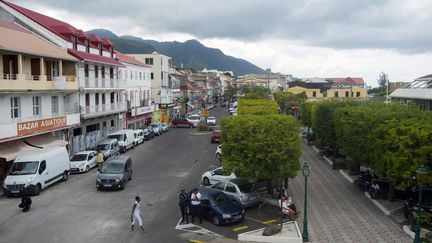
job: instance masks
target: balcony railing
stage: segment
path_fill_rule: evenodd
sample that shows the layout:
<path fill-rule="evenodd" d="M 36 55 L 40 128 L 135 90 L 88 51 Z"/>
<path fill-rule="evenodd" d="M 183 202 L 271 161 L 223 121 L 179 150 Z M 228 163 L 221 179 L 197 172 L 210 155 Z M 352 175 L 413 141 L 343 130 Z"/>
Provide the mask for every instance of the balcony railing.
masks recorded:
<path fill-rule="evenodd" d="M 92 106 L 81 106 L 81 112 L 82 116 L 86 117 L 104 115 L 114 113 L 122 112 L 127 110 L 126 102 L 120 102 L 116 103 L 104 104 Z"/>
<path fill-rule="evenodd" d="M 54 76 L 54 77 L 42 75 L 15 74 L 6 74 L 0 73 L 0 90 L 8 91 L 35 90 L 78 90 L 78 82 L 75 82 L 75 76 Z"/>
<path fill-rule="evenodd" d="M 113 79 L 109 79 L 95 78 L 85 77 L 84 87 L 82 88 L 96 88 L 107 89 L 114 88 L 112 89 L 124 88 L 126 87 L 125 83 L 123 80 Z"/>
<path fill-rule="evenodd" d="M 0 77 L 5 80 L 16 80 L 17 78 L 17 74 L 2 74 Z"/>

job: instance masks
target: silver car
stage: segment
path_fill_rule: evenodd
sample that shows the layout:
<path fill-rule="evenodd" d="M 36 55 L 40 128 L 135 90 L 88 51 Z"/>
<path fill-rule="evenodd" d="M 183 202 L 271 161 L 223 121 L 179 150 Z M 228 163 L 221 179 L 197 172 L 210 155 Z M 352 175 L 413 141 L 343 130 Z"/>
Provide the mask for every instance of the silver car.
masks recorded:
<path fill-rule="evenodd" d="M 225 181 L 220 182 L 212 186 L 212 188 L 222 191 L 240 204 L 245 208 L 252 207 L 261 203 L 261 199 L 259 195 L 255 190 L 255 185 L 247 180 L 235 179 L 230 179 Z"/>
<path fill-rule="evenodd" d="M 161 123 L 152 123 L 151 126 L 153 127 L 153 131 L 155 135 L 159 136 L 159 135 L 163 134 L 163 129 L 161 125 Z"/>

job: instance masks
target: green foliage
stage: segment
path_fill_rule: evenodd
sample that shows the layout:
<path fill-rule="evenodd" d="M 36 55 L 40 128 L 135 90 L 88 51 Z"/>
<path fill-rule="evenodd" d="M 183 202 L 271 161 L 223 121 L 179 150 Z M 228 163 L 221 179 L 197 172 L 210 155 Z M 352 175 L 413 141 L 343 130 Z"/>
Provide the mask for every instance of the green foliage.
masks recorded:
<path fill-rule="evenodd" d="M 242 85 L 240 89 L 243 94 L 245 94 L 244 99 L 268 99 L 269 92 L 268 88 L 260 86 L 248 85 Z"/>
<path fill-rule="evenodd" d="M 382 92 L 383 91 L 386 89 L 386 88 L 389 81 L 387 74 L 383 72 L 381 72 L 377 81 Z"/>
<path fill-rule="evenodd" d="M 303 96 L 306 93 L 296 94 L 290 92 L 282 91 L 278 91 L 273 93 L 273 96 L 278 104 L 283 114 L 286 114 L 291 108 L 295 106 L 299 106 L 301 102 L 302 102 L 307 99 Z"/>
<path fill-rule="evenodd" d="M 303 123 L 304 125 L 308 127 L 312 127 L 312 112 L 314 108 L 314 103 L 305 101 L 306 102 L 302 102 L 300 106 L 300 119 Z"/>
<path fill-rule="evenodd" d="M 300 167 L 299 159 L 301 154 L 300 145 L 300 140 L 298 134 L 298 125 L 292 116 L 276 115 L 264 115 L 258 116 L 244 115 L 236 117 L 230 117 L 222 120 L 222 138 L 223 142 L 222 147 L 224 154 L 223 167 L 241 177 L 253 179 L 278 179 L 291 177 L 295 177 Z M 238 105 L 240 110 L 241 104 Z"/>
<path fill-rule="evenodd" d="M 238 103 L 238 115 L 263 115 L 274 114 L 278 114 L 278 107 L 276 102 L 272 100 L 252 100 L 240 99 Z"/>

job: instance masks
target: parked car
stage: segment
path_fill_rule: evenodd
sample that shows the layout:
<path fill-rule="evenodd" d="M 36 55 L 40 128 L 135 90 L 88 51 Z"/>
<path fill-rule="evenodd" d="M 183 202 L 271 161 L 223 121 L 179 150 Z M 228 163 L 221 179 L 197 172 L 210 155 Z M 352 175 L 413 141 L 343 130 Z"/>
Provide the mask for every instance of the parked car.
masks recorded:
<path fill-rule="evenodd" d="M 212 186 L 214 189 L 222 191 L 228 195 L 234 200 L 241 204 L 244 208 L 256 206 L 256 205 L 260 204 L 261 200 L 259 193 L 255 191 L 255 185 L 251 182 L 245 180 L 237 179 L 230 179 L 228 180 L 219 182 Z"/>
<path fill-rule="evenodd" d="M 189 121 L 185 118 L 174 118 L 171 122 L 171 126 L 175 128 L 182 127 L 187 127 L 191 128 L 195 127 L 195 123 Z"/>
<path fill-rule="evenodd" d="M 214 189 L 210 188 L 198 188 L 198 190 L 201 195 L 201 208 L 204 218 L 209 220 L 216 226 L 225 224 L 229 224 L 242 221 L 245 215 L 243 207 L 224 193 Z M 191 191 L 188 198 L 190 198 L 192 191 Z M 189 201 L 189 207 L 190 205 L 190 199 Z"/>
<path fill-rule="evenodd" d="M 151 126 L 153 127 L 153 131 L 156 136 L 160 136 L 163 132 L 162 128 L 161 123 L 152 123 Z"/>
<path fill-rule="evenodd" d="M 60 180 L 67 181 L 70 171 L 70 162 L 68 153 L 65 147 L 54 147 L 52 148 L 48 148 L 40 149 L 19 155 L 14 161 L 10 168 L 8 175 L 7 175 L 3 185 L 3 190 L 6 196 L 17 195 L 27 195 L 31 194 L 38 195 L 41 190 Z"/>
<path fill-rule="evenodd" d="M 109 139 L 117 139 L 120 149 L 120 153 L 124 153 L 129 149 L 134 148 L 135 137 L 133 131 L 134 130 L 121 130 L 110 134 L 106 137 Z"/>
<path fill-rule="evenodd" d="M 87 172 L 92 168 L 97 166 L 96 159 L 96 151 L 83 151 L 75 154 L 71 157 L 70 162 L 70 168 L 71 173 L 76 172 Z"/>
<path fill-rule="evenodd" d="M 131 156 L 120 155 L 122 156 L 114 156 L 109 159 L 102 164 L 101 170 L 96 180 L 96 186 L 98 190 L 103 189 L 123 189 L 126 183 L 132 179 L 133 170 Z"/>
<path fill-rule="evenodd" d="M 163 132 L 168 132 L 169 130 L 169 125 L 166 123 L 161 123 L 162 128 Z"/>
<path fill-rule="evenodd" d="M 216 159 L 220 161 L 221 159 L 222 161 L 222 145 L 219 145 L 217 148 L 215 153 Z"/>
<path fill-rule="evenodd" d="M 119 147 L 117 139 L 107 139 L 98 143 L 96 147 L 96 150 L 101 150 L 104 155 L 104 158 L 105 160 L 110 157 L 114 155 L 119 155 L 120 153 L 120 147 Z"/>
<path fill-rule="evenodd" d="M 151 126 L 147 126 L 143 129 L 144 133 L 145 140 L 150 140 L 148 139 L 154 138 L 155 134 L 154 136 L 153 127 Z"/>
<path fill-rule="evenodd" d="M 207 118 L 207 125 L 216 125 L 216 118 L 213 116 L 211 116 Z"/>
<path fill-rule="evenodd" d="M 190 122 L 194 124 L 194 126 L 197 126 L 199 124 L 201 117 L 199 115 L 195 114 L 193 115 L 189 115 L 186 119 Z"/>
<path fill-rule="evenodd" d="M 144 134 L 142 129 L 138 129 L 133 131 L 134 135 L 134 141 L 136 147 L 138 145 L 144 143 Z"/>
<path fill-rule="evenodd" d="M 237 178 L 235 174 L 231 172 L 232 173 L 227 173 L 222 169 L 224 168 L 220 167 L 213 170 L 208 171 L 202 174 L 202 181 L 203 185 L 207 186 L 223 181 Z"/>
<path fill-rule="evenodd" d="M 216 130 L 212 132 L 211 139 L 211 143 L 215 143 L 218 142 L 218 143 L 220 142 L 220 138 L 221 132 L 220 130 Z"/>

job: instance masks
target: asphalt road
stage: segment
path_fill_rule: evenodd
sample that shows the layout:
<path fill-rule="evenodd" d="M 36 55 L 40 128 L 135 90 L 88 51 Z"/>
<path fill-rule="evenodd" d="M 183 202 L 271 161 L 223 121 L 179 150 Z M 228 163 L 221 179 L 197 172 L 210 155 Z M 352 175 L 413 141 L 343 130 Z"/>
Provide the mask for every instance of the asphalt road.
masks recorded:
<path fill-rule="evenodd" d="M 181 187 L 191 189 L 199 184 L 201 174 L 208 169 L 210 164 L 214 163 L 217 144 L 210 144 L 210 135 L 195 136 L 191 134 L 194 129 L 178 128 L 153 139 L 126 153 L 132 157 L 134 170 L 133 178 L 122 191 L 97 191 L 95 185 L 97 170 L 93 169 L 89 173 L 83 174 L 71 175 L 67 182 L 60 182 L 44 190 L 39 196 L 33 197 L 33 202 L 31 210 L 24 214 L 18 206 L 20 198 L 0 198 L 0 242 L 120 242 L 185 242 L 178 237 L 181 232 L 174 229 L 180 217 L 178 206 L 178 194 Z M 132 205 L 137 194 L 142 198 L 142 218 L 147 232 L 143 234 L 140 230 L 130 231 L 130 217 Z M 210 112 L 218 117 L 227 114 L 226 109 L 216 108 Z"/>

